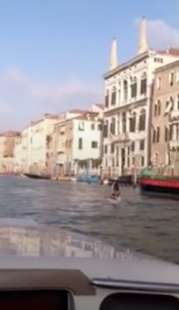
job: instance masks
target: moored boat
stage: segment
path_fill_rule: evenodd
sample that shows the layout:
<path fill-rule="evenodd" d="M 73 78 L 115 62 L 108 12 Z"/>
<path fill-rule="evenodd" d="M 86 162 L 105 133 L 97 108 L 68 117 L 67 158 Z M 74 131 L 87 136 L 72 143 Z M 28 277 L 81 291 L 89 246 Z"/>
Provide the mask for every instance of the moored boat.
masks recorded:
<path fill-rule="evenodd" d="M 157 192 L 167 194 L 177 194 L 179 197 L 179 177 L 175 176 L 168 176 L 160 175 L 156 175 L 151 171 L 153 170 L 146 170 L 141 174 L 139 183 L 140 185 L 141 190 L 144 191 Z"/>
<path fill-rule="evenodd" d="M 35 179 L 47 179 L 45 180 L 50 179 L 50 176 L 48 175 L 41 175 L 29 173 L 24 173 L 24 175 L 30 178 Z"/>
<path fill-rule="evenodd" d="M 77 177 L 77 181 L 80 182 L 82 182 L 90 184 L 96 184 L 100 182 L 100 177 L 96 175 L 81 175 Z"/>

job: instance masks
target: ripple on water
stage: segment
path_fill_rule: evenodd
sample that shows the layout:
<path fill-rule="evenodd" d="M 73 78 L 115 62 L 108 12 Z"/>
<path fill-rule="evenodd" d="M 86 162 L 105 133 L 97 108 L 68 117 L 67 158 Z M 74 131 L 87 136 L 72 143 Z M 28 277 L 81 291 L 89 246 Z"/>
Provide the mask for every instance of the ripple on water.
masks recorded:
<path fill-rule="evenodd" d="M 158 256 L 178 263 L 178 256 L 177 241 L 179 233 L 179 222 L 178 201 L 141 196 L 139 192 L 131 188 L 121 187 L 122 200 L 119 206 L 112 206 L 108 201 L 111 191 L 110 187 L 106 186 L 93 186 L 85 184 L 73 183 L 55 183 L 57 182 L 31 180 L 27 178 L 4 177 L 0 177 L 0 219 L 9 218 L 29 220 L 52 227 L 63 228 L 76 232 L 96 237 L 111 244 L 117 248 L 123 246 L 138 251 Z"/>

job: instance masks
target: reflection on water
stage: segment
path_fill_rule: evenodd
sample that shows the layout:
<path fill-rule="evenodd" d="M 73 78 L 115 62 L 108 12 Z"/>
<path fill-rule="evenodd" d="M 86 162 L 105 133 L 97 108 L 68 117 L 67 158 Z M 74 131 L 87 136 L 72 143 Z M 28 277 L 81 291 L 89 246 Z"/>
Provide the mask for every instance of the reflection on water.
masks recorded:
<path fill-rule="evenodd" d="M 82 184 L 59 183 L 47 181 L 31 180 L 27 178 L 4 177 L 0 177 L 0 218 L 23 219 L 26 221 L 32 220 L 37 224 L 45 224 L 49 228 L 55 228 L 68 230 L 72 232 L 94 237 L 114 247 L 118 250 L 122 248 L 129 249 L 135 251 L 154 255 L 172 261 L 179 263 L 178 252 L 179 219 L 178 202 L 165 199 L 159 199 L 140 196 L 139 192 L 129 188 L 122 188 L 122 201 L 119 207 L 111 205 L 108 199 L 111 189 L 107 186 L 98 186 Z M 62 240 L 58 242 L 59 236 L 54 231 L 54 237 L 47 231 L 43 231 L 44 238 L 50 242 L 42 242 L 43 238 L 39 240 L 38 233 L 35 227 L 33 231 L 28 233 L 20 230 L 17 235 L 19 239 L 18 245 L 10 248 L 7 243 L 14 244 L 13 233 L 14 225 L 11 225 L 8 238 L 5 237 L 6 234 L 1 231 L 2 238 L 1 247 L 12 252 L 15 251 L 22 255 L 23 251 L 28 253 L 27 244 L 29 248 L 29 253 L 35 253 L 32 255 L 39 255 L 39 251 L 53 255 L 59 251 L 62 251 L 58 244 L 62 244 Z M 85 255 L 93 255 L 88 253 L 85 247 Z M 1 229 L 4 229 L 2 223 L 0 223 Z M 108 253 L 113 250 L 104 250 Z M 22 246 L 21 250 L 17 249 Z"/>
<path fill-rule="evenodd" d="M 99 240 L 92 239 L 84 237 L 80 235 L 59 230 L 55 229 L 47 229 L 47 227 L 42 226 L 38 227 L 35 225 L 28 225 L 28 220 L 27 222 L 15 221 L 8 220 L 6 221 L 0 221 L 0 256 L 7 255 L 39 257 L 43 256 L 50 257 L 48 256 L 78 257 L 108 259 L 121 258 L 121 254 L 125 259 L 125 255 L 133 257 L 132 256 L 129 251 L 118 252 L 111 246 L 104 243 Z"/>

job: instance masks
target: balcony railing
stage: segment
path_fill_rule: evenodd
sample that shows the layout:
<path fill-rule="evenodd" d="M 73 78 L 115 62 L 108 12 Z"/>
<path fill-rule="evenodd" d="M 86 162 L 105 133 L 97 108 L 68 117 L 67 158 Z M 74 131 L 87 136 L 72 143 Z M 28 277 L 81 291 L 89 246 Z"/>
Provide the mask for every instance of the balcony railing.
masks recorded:
<path fill-rule="evenodd" d="M 178 148 L 179 146 L 179 141 L 177 140 L 172 140 L 174 141 L 170 141 L 169 143 L 169 147 L 170 151 L 172 149 Z"/>
<path fill-rule="evenodd" d="M 179 110 L 173 110 L 175 111 L 171 111 L 169 118 L 170 121 L 175 121 L 179 120 Z"/>
<path fill-rule="evenodd" d="M 121 133 L 117 135 L 110 135 L 110 142 L 113 143 L 123 142 L 127 142 L 131 139 L 129 139 L 129 135 L 126 133 Z"/>

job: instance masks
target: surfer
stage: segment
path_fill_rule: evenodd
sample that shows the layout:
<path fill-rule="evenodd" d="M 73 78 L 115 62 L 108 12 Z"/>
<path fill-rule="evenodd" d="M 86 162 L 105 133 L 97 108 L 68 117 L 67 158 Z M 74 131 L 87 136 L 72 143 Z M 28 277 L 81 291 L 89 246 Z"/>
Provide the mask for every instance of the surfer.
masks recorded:
<path fill-rule="evenodd" d="M 113 184 L 112 191 L 112 193 L 111 198 L 116 200 L 117 199 L 120 197 L 120 192 L 119 183 L 116 179 Z"/>

